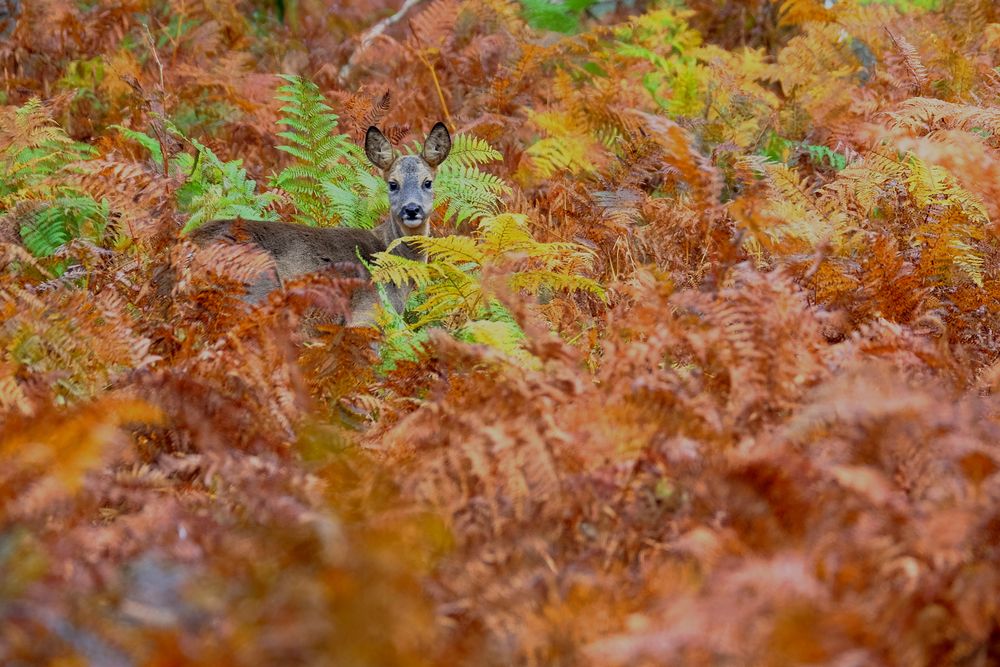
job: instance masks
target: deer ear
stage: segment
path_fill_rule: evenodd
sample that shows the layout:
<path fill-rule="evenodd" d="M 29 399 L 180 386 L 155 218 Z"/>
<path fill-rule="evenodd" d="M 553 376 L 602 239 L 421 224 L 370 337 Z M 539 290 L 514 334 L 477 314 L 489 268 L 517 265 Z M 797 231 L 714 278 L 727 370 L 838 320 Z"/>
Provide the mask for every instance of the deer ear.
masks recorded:
<path fill-rule="evenodd" d="M 441 164 L 447 157 L 451 149 L 452 143 L 449 131 L 443 122 L 439 122 L 430 130 L 423 147 L 422 156 L 425 161 L 430 167 L 434 168 Z"/>
<path fill-rule="evenodd" d="M 367 157 L 374 165 L 386 171 L 391 166 L 393 159 L 393 152 L 391 144 L 385 136 L 374 126 L 370 126 L 366 133 L 364 149 Z"/>

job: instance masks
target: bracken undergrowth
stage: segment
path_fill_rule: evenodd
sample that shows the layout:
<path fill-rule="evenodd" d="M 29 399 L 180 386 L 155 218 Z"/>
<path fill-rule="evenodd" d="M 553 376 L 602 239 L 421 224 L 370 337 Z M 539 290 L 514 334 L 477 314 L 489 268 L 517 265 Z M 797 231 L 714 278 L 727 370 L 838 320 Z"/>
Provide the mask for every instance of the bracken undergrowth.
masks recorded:
<path fill-rule="evenodd" d="M 400 9 L 400 2 L 344 0 L 12 0 L 0 26 L 0 664 L 77 665 L 992 665 L 1000 661 L 1000 126 L 1000 8 L 990 0 L 587 1 L 419 0 L 383 31 L 371 28 Z M 298 279 L 253 307 L 239 295 L 270 263 L 260 251 L 238 246 L 194 247 L 183 233 L 217 216 L 369 227 L 386 214 L 385 186 L 357 148 L 371 123 L 409 152 L 438 119 L 451 129 L 456 148 L 441 168 L 428 265 L 382 255 L 371 269 L 381 283 L 416 283 L 405 312 L 381 311 L 377 331 L 336 325 L 359 279 L 331 272 Z"/>

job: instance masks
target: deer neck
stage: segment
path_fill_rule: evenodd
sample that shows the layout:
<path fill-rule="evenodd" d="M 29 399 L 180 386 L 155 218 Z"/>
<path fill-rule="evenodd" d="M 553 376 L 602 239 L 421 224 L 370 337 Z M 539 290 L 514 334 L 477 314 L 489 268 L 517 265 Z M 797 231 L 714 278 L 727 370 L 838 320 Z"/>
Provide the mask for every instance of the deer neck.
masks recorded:
<path fill-rule="evenodd" d="M 422 226 L 415 228 L 409 228 L 404 225 L 391 214 L 388 220 L 373 229 L 373 233 L 387 246 L 397 239 L 405 236 L 428 235 L 429 226 L 426 220 Z M 420 262 L 427 262 L 427 255 L 411 244 L 405 242 L 399 244 L 392 250 L 393 254 Z"/>

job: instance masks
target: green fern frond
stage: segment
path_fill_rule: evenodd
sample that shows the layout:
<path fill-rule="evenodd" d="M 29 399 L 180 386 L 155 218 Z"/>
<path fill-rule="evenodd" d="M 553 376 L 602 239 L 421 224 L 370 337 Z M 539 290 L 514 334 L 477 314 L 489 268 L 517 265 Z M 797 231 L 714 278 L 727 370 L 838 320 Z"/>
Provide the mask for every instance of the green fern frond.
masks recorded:
<path fill-rule="evenodd" d="M 502 154 L 490 145 L 487 141 L 470 134 L 459 134 L 454 137 L 453 144 L 445 164 L 450 164 L 468 167 L 499 161 L 503 159 Z"/>
<path fill-rule="evenodd" d="M 598 0 L 520 0 L 523 8 L 525 18 L 529 25 L 536 29 L 545 30 L 562 33 L 570 33 L 577 32 L 580 28 L 580 19 L 582 12 L 591 6 L 597 4 Z"/>
<path fill-rule="evenodd" d="M 48 111 L 37 98 L 23 105 L 0 113 L 0 135 L 4 143 L 0 146 L 0 211 L 10 210 L 21 202 L 32 202 L 30 216 L 21 223 L 19 231 L 26 248 L 37 257 L 48 257 L 69 241 L 82 236 L 98 244 L 104 240 L 109 218 L 109 209 L 106 201 L 99 202 L 79 188 L 61 183 L 59 177 L 72 174 L 75 164 L 93 156 L 96 151 L 89 146 L 74 141 L 51 118 Z"/>
<path fill-rule="evenodd" d="M 281 75 L 287 83 L 279 89 L 277 99 L 285 103 L 280 109 L 284 115 L 278 122 L 288 128 L 277 135 L 289 142 L 276 147 L 296 159 L 296 163 L 284 169 L 271 179 L 271 186 L 288 194 L 297 211 L 293 217 L 295 221 L 313 226 L 341 225 L 365 228 L 372 228 L 386 210 L 385 183 L 372 175 L 363 152 L 348 135 L 336 132 L 339 120 L 316 85 L 297 76 Z"/>
<path fill-rule="evenodd" d="M 444 221 L 452 221 L 456 226 L 467 221 L 474 221 L 498 214 L 502 197 L 511 192 L 510 186 L 498 177 L 480 170 L 476 165 L 488 160 L 499 159 L 499 153 L 480 140 L 469 137 L 470 149 L 456 156 L 453 151 L 445 162 L 438 168 L 435 180 L 436 208 L 443 211 L 442 217 Z M 460 139 L 466 135 L 459 135 Z"/>
<path fill-rule="evenodd" d="M 464 320 L 478 313 L 483 303 L 483 289 L 477 278 L 450 264 L 438 262 L 432 270 L 437 274 L 434 282 L 424 289 L 424 301 L 413 309 L 419 318 L 412 327 L 417 328 L 434 323 L 439 323 L 451 318 L 457 317 Z"/>
<path fill-rule="evenodd" d="M 248 178 L 246 170 L 242 166 L 242 160 L 223 161 L 206 146 L 195 140 L 188 139 L 198 152 L 197 160 L 188 154 L 181 154 L 172 162 L 179 171 L 187 175 L 187 180 L 176 192 L 180 209 L 191 214 L 181 233 L 188 233 L 210 220 L 239 217 L 260 220 L 276 220 L 276 214 L 267 208 L 278 198 L 273 192 L 257 193 L 255 181 Z"/>
<path fill-rule="evenodd" d="M 115 129 L 128 139 L 137 143 L 148 151 L 155 164 L 162 164 L 163 160 L 162 155 L 162 150 L 159 141 L 155 138 L 143 132 L 130 129 L 123 126 L 115 124 L 110 126 L 110 129 Z"/>
<path fill-rule="evenodd" d="M 402 315 L 396 312 L 392 307 L 387 305 L 388 301 L 384 294 L 384 290 L 380 289 L 380 297 L 383 305 L 377 311 L 375 324 L 382 333 L 382 340 L 379 349 L 380 362 L 376 370 L 380 373 L 387 373 L 395 370 L 399 361 L 417 361 L 425 343 L 430 338 L 427 330 L 415 330 L 408 326 Z"/>
<path fill-rule="evenodd" d="M 82 237 L 96 243 L 103 241 L 110 213 L 107 201 L 97 202 L 89 195 L 67 188 L 33 216 L 30 220 L 22 225 L 20 231 L 22 240 L 30 252 L 37 257 L 49 257 L 62 246 L 74 239 Z"/>

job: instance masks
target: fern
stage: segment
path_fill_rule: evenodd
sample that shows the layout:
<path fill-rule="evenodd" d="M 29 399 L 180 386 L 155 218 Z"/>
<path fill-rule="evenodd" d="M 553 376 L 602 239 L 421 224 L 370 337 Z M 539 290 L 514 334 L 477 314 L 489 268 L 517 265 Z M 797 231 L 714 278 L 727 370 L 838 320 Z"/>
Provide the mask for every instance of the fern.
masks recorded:
<path fill-rule="evenodd" d="M 978 130 L 989 136 L 1000 136 L 1000 111 L 994 107 L 979 107 L 923 97 L 914 97 L 901 104 L 898 110 L 888 115 L 895 125 L 908 129 L 925 131 L 935 129 L 939 126 L 969 130 Z"/>
<path fill-rule="evenodd" d="M 486 141 L 473 135 L 465 134 L 459 134 L 454 137 L 453 144 L 445 164 L 470 168 L 496 161 L 502 160 L 502 154 L 494 148 Z"/>
<path fill-rule="evenodd" d="M 421 288 L 429 284 L 433 278 L 431 265 L 425 262 L 413 260 L 402 256 L 390 253 L 382 253 L 377 264 L 377 281 L 383 283 L 391 283 L 397 286 L 403 286 L 411 281 L 416 287 Z"/>
<path fill-rule="evenodd" d="M 431 262 L 440 261 L 458 265 L 472 264 L 478 266 L 483 263 L 485 256 L 480 250 L 475 239 L 471 237 L 461 236 L 431 237 L 423 236 L 409 237 L 409 244 L 418 247 L 422 252 L 426 252 Z M 390 247 L 390 251 L 401 242 L 396 240 Z"/>
<path fill-rule="evenodd" d="M 273 192 L 257 193 L 256 181 L 248 178 L 241 160 L 222 161 L 212 150 L 199 141 L 185 137 L 173 124 L 168 122 L 167 126 L 169 131 L 195 147 L 195 155 L 180 153 L 169 161 L 171 172 L 182 174 L 184 182 L 175 192 L 179 209 L 190 215 L 181 233 L 187 233 L 213 219 L 240 218 L 254 220 L 275 220 L 278 216 L 269 208 L 279 197 Z M 116 125 L 115 129 L 150 152 L 152 158 L 158 163 L 162 162 L 162 153 L 159 141 L 145 133 Z"/>
<path fill-rule="evenodd" d="M 455 226 L 468 221 L 475 221 L 498 213 L 502 196 L 510 192 L 510 188 L 502 179 L 474 168 L 464 167 L 453 167 L 445 163 L 439 167 L 435 181 L 436 194 L 439 200 L 438 209 L 443 208 L 442 219 L 446 221 L 452 221 Z"/>
<path fill-rule="evenodd" d="M 583 12 L 590 7 L 597 4 L 598 0 L 521 0 L 525 18 L 532 27 L 537 29 L 563 33 L 570 33 L 577 32 L 580 28 L 580 17 Z"/>
<path fill-rule="evenodd" d="M 689 11 L 679 11 L 672 9 L 662 9 L 649 12 L 635 18 L 615 31 L 614 53 L 631 60 L 646 61 L 653 68 L 643 76 L 642 83 L 658 106 L 674 116 L 695 116 L 704 108 L 703 93 L 705 85 L 705 70 L 698 61 L 696 55 L 701 44 L 701 36 L 697 31 L 690 28 L 686 20 L 693 14 Z"/>
<path fill-rule="evenodd" d="M 383 285 L 377 285 L 381 306 L 377 311 L 375 323 L 382 333 L 382 339 L 379 349 L 380 362 L 376 370 L 381 373 L 387 373 L 395 370 L 399 361 L 417 361 L 419 354 L 429 337 L 427 330 L 415 330 L 408 326 L 402 314 L 396 312 L 389 302 Z"/>
<path fill-rule="evenodd" d="M 0 206 L 7 208 L 19 200 L 43 198 L 51 192 L 47 179 L 68 170 L 73 163 L 93 156 L 97 152 L 89 146 L 73 141 L 64 130 L 54 123 L 38 98 L 33 98 L 24 105 L 5 112 L 0 117 Z"/>
<path fill-rule="evenodd" d="M 467 322 L 492 318 L 486 291 L 480 281 L 481 272 L 485 267 L 506 265 L 514 256 L 527 258 L 527 265 L 510 276 L 510 287 L 535 295 L 557 291 L 585 292 L 604 299 L 604 290 L 596 281 L 578 274 L 590 265 L 590 252 L 574 243 L 543 243 L 535 241 L 528 230 L 527 219 L 524 215 L 502 214 L 483 220 L 473 236 L 452 236 L 432 238 L 421 236 L 407 237 L 398 241 L 385 253 L 379 253 L 372 269 L 372 277 L 376 282 L 400 285 L 410 282 L 417 287 L 416 305 L 411 309 L 416 319 L 411 326 L 416 330 L 429 325 L 445 325 L 456 331 Z M 427 253 L 428 261 L 423 263 L 400 257 L 390 252 L 403 241 Z"/>
<path fill-rule="evenodd" d="M 104 240 L 109 218 L 107 201 L 99 202 L 79 188 L 65 183 L 74 173 L 73 165 L 94 155 L 93 148 L 74 141 L 52 120 L 38 99 L 32 99 L 24 105 L 4 114 L 0 120 L 0 210 L 10 213 L 21 202 L 31 202 L 29 215 L 18 220 L 22 240 L 31 253 L 38 257 L 48 257 L 69 241 L 81 236 L 98 243 Z"/>
<path fill-rule="evenodd" d="M 761 150 L 761 154 L 776 162 L 792 163 L 797 155 L 805 154 L 811 161 L 818 166 L 828 165 L 836 171 L 842 170 L 847 167 L 848 160 L 845 155 L 823 145 L 810 144 L 804 141 L 797 142 L 786 139 L 771 131 L 767 142 Z"/>
<path fill-rule="evenodd" d="M 211 220 L 237 217 L 256 220 L 274 220 L 278 216 L 267 208 L 278 198 L 274 193 L 256 193 L 256 182 L 247 178 L 246 170 L 242 166 L 242 160 L 222 161 L 208 148 L 196 140 L 190 140 L 197 150 L 197 158 L 183 152 L 176 159 L 176 165 L 181 172 L 187 174 L 185 184 L 177 190 L 177 198 L 181 209 L 191 214 L 182 231 L 186 233 Z"/>
<path fill-rule="evenodd" d="M 20 231 L 25 246 L 35 257 L 47 257 L 52 255 L 61 247 L 76 238 L 85 238 L 98 244 L 104 240 L 110 213 L 107 200 L 97 202 L 90 196 L 70 188 L 65 188 L 30 220 L 22 225 Z"/>
<path fill-rule="evenodd" d="M 542 366 L 534 356 L 524 349 L 525 334 L 520 327 L 499 304 L 495 303 L 491 305 L 497 319 L 488 319 L 472 321 L 460 328 L 455 334 L 457 339 L 470 343 L 484 345 L 505 354 L 513 361 L 523 366 L 536 369 Z"/>
<path fill-rule="evenodd" d="M 600 298 L 604 298 L 604 290 L 602 286 L 591 278 L 549 270 L 531 270 L 515 273 L 510 282 L 513 288 L 537 295 L 545 291 L 588 292 Z"/>
<path fill-rule="evenodd" d="M 548 135 L 529 146 L 525 152 L 529 158 L 528 173 L 536 180 L 546 179 L 557 173 L 582 174 L 594 174 L 597 170 L 597 160 L 605 151 L 599 140 L 592 136 L 583 120 L 571 113 L 557 112 L 529 113 L 530 120 Z"/>
<path fill-rule="evenodd" d="M 441 211 L 443 220 L 452 222 L 456 226 L 465 222 L 473 222 L 499 213 L 501 198 L 510 193 L 510 186 L 500 178 L 479 169 L 480 165 L 501 160 L 503 156 L 485 141 L 474 136 L 461 134 L 455 136 L 452 149 L 448 157 L 438 168 L 434 183 L 437 210 Z"/>
<path fill-rule="evenodd" d="M 843 169 L 847 166 L 847 160 L 846 156 L 827 147 L 822 145 L 802 144 L 802 148 L 806 151 L 812 161 L 816 164 L 821 165 L 826 163 L 835 170 L 839 171 Z"/>
<path fill-rule="evenodd" d="M 330 108 L 316 85 L 299 77 L 281 75 L 287 83 L 279 89 L 277 99 L 286 103 L 280 109 L 285 115 L 278 121 L 289 128 L 277 134 L 290 143 L 276 147 L 296 158 L 295 164 L 284 169 L 271 180 L 271 186 L 285 192 L 297 209 L 294 220 L 313 226 L 345 225 L 353 227 L 372 228 L 387 209 L 387 187 L 384 180 L 372 174 L 362 150 L 348 135 L 335 132 L 339 118 Z"/>
<path fill-rule="evenodd" d="M 154 164 L 162 165 L 163 162 L 162 149 L 159 142 L 153 137 L 143 132 L 134 130 L 123 126 L 115 124 L 110 126 L 110 129 L 114 129 L 118 131 L 126 138 L 137 143 L 150 153 Z"/>
<path fill-rule="evenodd" d="M 770 218 L 776 223 L 764 230 L 771 243 L 786 244 L 785 252 L 813 251 L 822 244 L 828 243 L 839 252 L 848 253 L 854 249 L 855 229 L 845 212 L 836 208 L 832 202 L 822 200 L 814 194 L 796 171 L 784 164 L 764 162 L 762 166 L 764 173 L 774 192 L 766 211 L 765 219 Z"/>
<path fill-rule="evenodd" d="M 979 287 L 983 286 L 985 258 L 976 248 L 977 243 L 981 240 L 989 220 L 985 207 L 976 197 L 958 185 L 953 176 L 942 167 L 928 164 L 912 155 L 907 162 L 911 170 L 905 184 L 916 204 L 922 208 L 943 207 L 945 212 L 939 216 L 930 214 L 925 223 L 916 228 L 914 236 L 925 248 L 926 264 L 931 267 L 930 273 L 946 280 L 951 266 L 963 272 Z"/>

